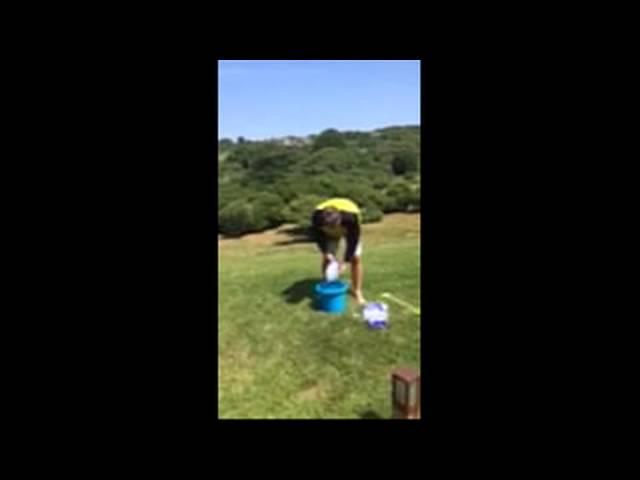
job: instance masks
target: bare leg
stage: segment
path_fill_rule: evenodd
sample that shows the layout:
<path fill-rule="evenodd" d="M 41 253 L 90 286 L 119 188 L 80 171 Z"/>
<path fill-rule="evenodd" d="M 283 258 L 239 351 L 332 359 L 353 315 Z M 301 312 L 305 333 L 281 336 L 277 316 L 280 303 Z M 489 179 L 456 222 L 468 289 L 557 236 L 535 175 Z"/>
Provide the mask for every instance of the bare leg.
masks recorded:
<path fill-rule="evenodd" d="M 362 262 L 360 257 L 355 256 L 352 258 L 351 265 L 352 287 L 352 293 L 360 305 L 364 304 L 365 302 L 362 292 L 363 274 Z"/>

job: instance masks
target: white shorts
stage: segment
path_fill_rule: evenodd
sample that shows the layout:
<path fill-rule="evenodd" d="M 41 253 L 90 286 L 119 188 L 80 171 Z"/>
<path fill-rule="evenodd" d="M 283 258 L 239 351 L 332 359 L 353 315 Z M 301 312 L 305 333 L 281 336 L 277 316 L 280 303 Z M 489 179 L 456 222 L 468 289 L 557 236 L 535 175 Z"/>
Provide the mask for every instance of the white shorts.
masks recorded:
<path fill-rule="evenodd" d="M 331 238 L 327 240 L 327 251 L 337 257 L 338 248 L 339 248 L 340 239 L 331 239 Z M 355 251 L 354 256 L 360 258 L 362 255 L 362 241 L 360 241 L 356 247 Z"/>

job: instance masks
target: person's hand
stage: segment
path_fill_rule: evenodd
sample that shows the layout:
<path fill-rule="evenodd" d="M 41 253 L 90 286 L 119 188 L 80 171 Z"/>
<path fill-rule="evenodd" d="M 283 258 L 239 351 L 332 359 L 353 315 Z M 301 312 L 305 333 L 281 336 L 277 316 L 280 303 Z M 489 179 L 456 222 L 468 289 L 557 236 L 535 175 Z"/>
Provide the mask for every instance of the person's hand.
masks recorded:
<path fill-rule="evenodd" d="M 342 274 L 345 272 L 346 268 L 346 263 L 342 262 L 340 262 L 339 269 L 339 273 Z"/>

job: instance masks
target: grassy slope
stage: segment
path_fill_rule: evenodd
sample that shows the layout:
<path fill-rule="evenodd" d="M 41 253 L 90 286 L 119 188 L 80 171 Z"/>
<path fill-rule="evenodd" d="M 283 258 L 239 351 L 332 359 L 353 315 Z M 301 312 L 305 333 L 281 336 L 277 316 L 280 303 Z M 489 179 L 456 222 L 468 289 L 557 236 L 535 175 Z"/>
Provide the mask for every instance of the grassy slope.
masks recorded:
<path fill-rule="evenodd" d="M 264 234 L 219 242 L 219 352 L 219 417 L 224 418 L 337 418 L 388 417 L 390 410 L 389 372 L 398 365 L 419 365 L 420 319 L 391 302 L 391 328 L 387 331 L 370 331 L 352 315 L 357 311 L 352 301 L 345 316 L 331 316 L 311 310 L 308 293 L 319 278 L 319 259 L 314 247 L 308 243 L 274 247 L 273 240 L 282 239 L 274 235 Z M 381 300 L 378 294 L 388 291 L 415 305 L 420 305 L 419 215 L 391 215 L 383 223 L 364 226 L 365 294 L 368 300 Z"/>

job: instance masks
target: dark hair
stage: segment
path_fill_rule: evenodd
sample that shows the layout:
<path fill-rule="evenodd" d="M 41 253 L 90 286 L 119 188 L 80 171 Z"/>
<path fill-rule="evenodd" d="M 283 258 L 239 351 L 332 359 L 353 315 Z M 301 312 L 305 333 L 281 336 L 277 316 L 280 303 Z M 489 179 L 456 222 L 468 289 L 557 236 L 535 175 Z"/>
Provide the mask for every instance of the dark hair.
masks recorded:
<path fill-rule="evenodd" d="M 326 209 L 321 212 L 320 221 L 321 225 L 325 226 L 326 225 L 335 226 L 340 225 L 341 221 L 341 216 L 340 212 L 334 209 Z"/>

